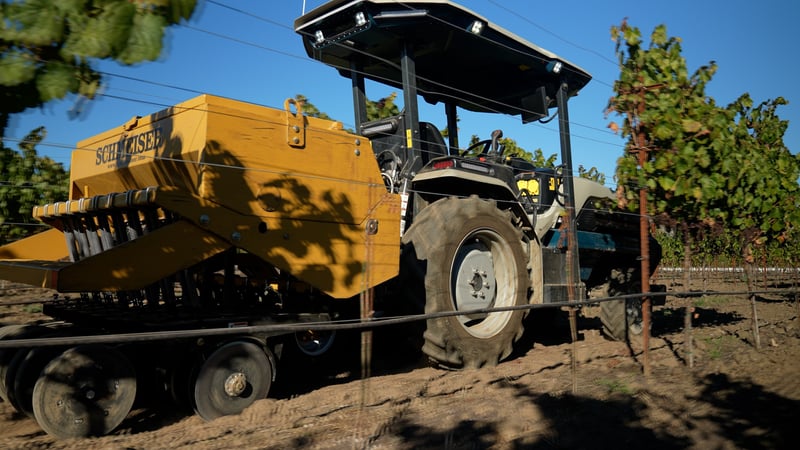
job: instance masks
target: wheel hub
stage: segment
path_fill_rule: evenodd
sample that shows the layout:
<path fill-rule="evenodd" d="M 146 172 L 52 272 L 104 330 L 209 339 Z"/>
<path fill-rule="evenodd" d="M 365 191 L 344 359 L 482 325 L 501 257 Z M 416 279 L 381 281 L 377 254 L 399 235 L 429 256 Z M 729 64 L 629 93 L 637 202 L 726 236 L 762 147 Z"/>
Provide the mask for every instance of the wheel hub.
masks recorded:
<path fill-rule="evenodd" d="M 469 281 L 469 285 L 472 287 L 473 291 L 472 293 L 473 297 L 477 297 L 484 298 L 486 294 L 481 290 L 484 288 L 488 288 L 490 283 L 483 281 L 486 276 L 486 272 L 473 269 L 474 274 L 472 278 L 473 279 Z"/>
<path fill-rule="evenodd" d="M 455 310 L 466 314 L 457 316 L 457 320 L 470 335 L 483 339 L 490 338 L 503 329 L 512 313 L 508 311 L 487 313 L 480 310 L 514 305 L 519 295 L 515 285 L 517 269 L 511 256 L 513 252 L 509 244 L 493 229 L 475 229 L 459 244 L 450 266 L 451 300 Z"/>
<path fill-rule="evenodd" d="M 273 374 L 270 361 L 265 349 L 251 342 L 241 341 L 232 341 L 214 350 L 200 366 L 193 382 L 192 397 L 194 409 L 204 420 L 211 420 L 221 416 L 239 413 L 259 399 L 267 396 Z"/>
<path fill-rule="evenodd" d="M 455 295 L 456 310 L 464 311 L 491 307 L 494 302 L 496 282 L 493 278 L 494 266 L 493 258 L 490 250 L 481 241 L 463 246 L 459 252 L 458 261 L 454 268 L 455 274 L 455 283 L 453 291 Z"/>
<path fill-rule="evenodd" d="M 32 393 L 32 407 L 36 421 L 47 433 L 62 439 L 87 437 L 93 435 L 103 435 L 112 431 L 123 421 L 130 411 L 136 396 L 136 377 L 133 367 L 125 356 L 114 348 L 98 346 L 79 346 L 68 349 L 48 363 L 38 378 Z"/>
<path fill-rule="evenodd" d="M 247 385 L 247 379 L 245 374 L 241 372 L 236 372 L 229 375 L 225 381 L 224 386 L 224 390 L 226 394 L 230 397 L 237 397 L 241 395 L 245 390 Z"/>

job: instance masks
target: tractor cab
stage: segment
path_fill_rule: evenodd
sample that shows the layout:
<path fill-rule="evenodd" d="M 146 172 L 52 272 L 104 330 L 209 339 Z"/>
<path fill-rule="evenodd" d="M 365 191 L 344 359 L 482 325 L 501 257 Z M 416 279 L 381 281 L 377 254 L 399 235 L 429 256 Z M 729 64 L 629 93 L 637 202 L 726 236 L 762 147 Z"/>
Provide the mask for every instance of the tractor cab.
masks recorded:
<path fill-rule="evenodd" d="M 552 186 L 558 185 L 528 162 L 504 153 L 497 140 L 503 135 L 500 130 L 468 152 L 460 148 L 457 131 L 458 110 L 519 116 L 524 124 L 550 116 L 557 108 L 562 138 L 562 160 L 571 166 L 567 101 L 590 81 L 591 76 L 578 66 L 507 31 L 468 9 L 447 0 L 412 0 L 401 2 L 386 0 L 341 0 L 328 2 L 297 19 L 294 26 L 309 56 L 332 67 L 351 80 L 356 129 L 371 141 L 388 190 L 406 195 L 413 189 L 410 202 L 426 203 L 450 195 L 476 195 L 517 202 L 520 206 L 529 204 L 532 180 Z M 404 107 L 401 115 L 367 122 L 365 84 L 366 79 L 402 90 Z M 436 126 L 419 120 L 418 101 L 420 97 L 430 104 L 444 104 L 447 118 L 447 143 Z M 535 219 L 532 213 L 543 209 L 553 198 L 545 198 L 545 205 L 523 206 L 532 223 Z M 564 196 L 571 196 L 570 186 L 564 185 Z"/>

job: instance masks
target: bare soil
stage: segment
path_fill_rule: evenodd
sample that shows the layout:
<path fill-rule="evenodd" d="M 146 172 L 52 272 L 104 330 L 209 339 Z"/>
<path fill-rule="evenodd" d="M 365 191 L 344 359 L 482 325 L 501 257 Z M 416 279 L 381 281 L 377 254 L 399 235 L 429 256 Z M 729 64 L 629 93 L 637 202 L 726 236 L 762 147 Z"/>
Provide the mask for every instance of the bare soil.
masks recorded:
<path fill-rule="evenodd" d="M 6 403 L 0 403 L 0 449 L 144 449 L 167 448 L 217 449 L 358 448 L 469 448 L 473 449 L 562 448 L 735 449 L 796 448 L 800 440 L 800 326 L 797 301 L 790 296 L 758 297 L 761 349 L 755 349 L 751 327 L 751 306 L 746 296 L 726 296 L 688 299 L 667 297 L 666 305 L 655 308 L 649 355 L 650 376 L 643 376 L 644 357 L 640 338 L 628 344 L 604 339 L 592 308 L 582 309 L 578 322 L 579 340 L 572 344 L 566 312 L 548 321 L 534 313 L 528 320 L 528 330 L 517 354 L 497 366 L 465 371 L 448 371 L 428 366 L 421 354 L 402 350 L 398 330 L 375 330 L 371 377 L 361 378 L 358 334 L 340 340 L 339 350 L 325 359 L 283 369 L 268 398 L 257 402 L 241 414 L 206 422 L 197 416 L 169 408 L 136 408 L 114 434 L 99 438 L 59 441 L 42 432 L 33 418 L 21 415 Z M 29 307 L 0 307 L 0 322 L 7 323 L 35 318 Z M 689 367 L 689 355 L 684 328 L 685 307 L 692 307 L 693 367 Z M 5 289 L 0 304 L 45 293 Z M 737 286 L 718 285 L 719 290 L 731 290 Z M 577 355 L 575 371 L 570 356 Z"/>

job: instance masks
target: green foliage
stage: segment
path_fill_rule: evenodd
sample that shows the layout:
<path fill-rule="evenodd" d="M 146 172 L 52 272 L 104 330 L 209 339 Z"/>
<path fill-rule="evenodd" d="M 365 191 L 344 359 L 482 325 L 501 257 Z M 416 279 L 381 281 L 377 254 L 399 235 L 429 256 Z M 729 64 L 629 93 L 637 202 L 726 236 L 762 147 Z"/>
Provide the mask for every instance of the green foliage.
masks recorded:
<path fill-rule="evenodd" d="M 30 133 L 19 145 L 19 152 L 5 147 L 0 148 L 0 195 L 0 244 L 18 239 L 39 230 L 38 223 L 31 216 L 33 207 L 41 204 L 66 200 L 68 196 L 68 188 L 69 176 L 62 165 L 47 157 L 39 157 L 35 147 L 44 139 L 45 133 L 43 128 L 38 128 Z"/>
<path fill-rule="evenodd" d="M 545 158 L 543 151 L 539 148 L 535 149 L 532 153 L 519 146 L 514 139 L 504 137 L 499 140 L 499 144 L 504 146 L 504 155 L 508 157 L 518 157 L 528 161 L 532 162 L 534 166 L 544 168 L 554 168 L 557 160 L 557 154 L 554 153 Z M 467 147 L 474 145 L 483 140 L 478 135 L 472 135 Z"/>
<path fill-rule="evenodd" d="M 546 157 L 545 157 L 541 148 L 536 148 L 532 153 L 518 146 L 514 140 L 509 138 L 503 138 L 500 142 L 506 146 L 506 154 L 510 155 L 514 155 L 526 160 L 531 161 L 536 167 L 547 168 L 554 168 L 557 160 L 557 154 L 553 153 Z"/>
<path fill-rule="evenodd" d="M 367 120 L 370 121 L 377 120 L 383 118 L 395 116 L 401 113 L 398 107 L 395 103 L 398 94 L 393 92 L 388 96 L 375 101 L 367 100 L 366 104 Z"/>
<path fill-rule="evenodd" d="M 557 160 L 557 154 L 553 153 L 546 157 L 540 147 L 530 152 L 519 146 L 515 140 L 510 138 L 501 138 L 499 143 L 505 147 L 504 154 L 508 156 L 515 156 L 532 162 L 536 167 L 547 168 L 554 168 Z M 367 121 L 377 120 L 382 118 L 395 116 L 400 114 L 400 110 L 396 103 L 397 93 L 392 93 L 388 96 L 374 101 L 367 99 Z M 308 116 L 331 119 L 326 113 L 322 112 L 302 95 L 297 93 L 295 100 L 302 105 L 301 110 Z M 597 181 L 603 184 L 605 180 L 605 175 L 598 171 L 596 167 L 587 170 L 583 166 L 579 166 L 579 176 Z M 472 135 L 468 147 L 482 140 L 477 135 Z M 447 137 L 449 130 L 445 129 L 442 133 L 443 137 Z"/>
<path fill-rule="evenodd" d="M 388 96 L 374 101 L 367 99 L 366 103 L 367 117 L 368 121 L 376 120 L 382 118 L 395 116 L 401 113 L 395 102 L 398 93 L 392 93 Z M 302 94 L 296 94 L 295 99 L 301 106 L 301 110 L 305 115 L 329 120 L 334 120 L 327 114 L 321 111 Z"/>
<path fill-rule="evenodd" d="M 615 83 L 615 96 L 610 99 L 607 112 L 623 116 L 622 126 L 611 127 L 620 130 L 623 137 L 628 138 L 625 154 L 619 159 L 616 175 L 621 203 L 638 210 L 638 189 L 643 186 L 648 187 L 653 215 L 669 211 L 671 217 L 691 220 L 708 214 L 705 202 L 698 202 L 701 198 L 713 200 L 721 196 L 722 192 L 715 188 L 717 180 L 710 178 L 704 169 L 711 165 L 711 157 L 716 154 L 711 147 L 726 124 L 719 128 L 712 128 L 708 125 L 719 110 L 711 99 L 705 95 L 705 86 L 716 71 L 716 64 L 705 65 L 689 76 L 685 60 L 681 55 L 681 41 L 677 38 L 668 38 L 663 24 L 652 31 L 650 49 L 643 49 L 639 30 L 624 23 L 612 29 L 612 34 L 617 40 L 617 51 L 621 70 L 619 79 Z M 640 168 L 638 162 L 639 150 L 648 150 L 648 158 Z"/>
<path fill-rule="evenodd" d="M 314 105 L 308 101 L 307 97 L 301 94 L 296 94 L 295 100 L 300 107 L 301 112 L 307 116 L 319 118 L 328 120 L 332 120 L 326 113 L 322 112 Z"/>
<path fill-rule="evenodd" d="M 499 143 L 505 147 L 504 154 L 508 157 L 514 156 L 532 162 L 534 166 L 541 168 L 556 168 L 557 154 L 553 153 L 546 157 L 540 148 L 535 149 L 532 153 L 519 146 L 516 141 L 510 138 L 501 138 Z M 597 182 L 601 184 L 605 184 L 605 175 L 595 167 L 588 169 L 581 165 L 578 166 L 578 175 L 583 178 L 589 179 Z M 472 134 L 469 144 L 471 146 L 481 141 L 480 137 Z"/>
<path fill-rule="evenodd" d="M 579 177 L 589 179 L 597 182 L 601 184 L 605 184 L 605 175 L 601 172 L 594 166 L 587 170 L 583 165 L 578 165 L 578 171 Z"/>
<path fill-rule="evenodd" d="M 633 395 L 635 392 L 633 388 L 626 382 L 622 380 L 618 379 L 606 378 L 600 378 L 594 381 L 599 386 L 603 387 L 607 390 L 608 394 L 612 394 Z"/>
<path fill-rule="evenodd" d="M 742 265 L 741 243 L 736 235 L 730 232 L 721 232 L 703 235 L 692 241 L 690 258 L 692 267 L 737 267 Z M 683 264 L 685 247 L 683 238 L 680 233 L 658 230 L 654 236 L 661 246 L 662 250 L 662 257 L 661 262 L 663 266 L 679 267 Z"/>
<path fill-rule="evenodd" d="M 734 237 L 745 261 L 752 262 L 754 248 L 774 241 L 781 245 L 787 242 L 800 218 L 800 159 L 785 147 L 782 139 L 788 123 L 779 119 L 775 110 L 787 102 L 781 97 L 755 106 L 747 93 L 727 107 L 718 106 L 704 91 L 717 69 L 713 62 L 700 68 L 690 75 L 682 56 L 680 39 L 667 36 L 666 27 L 658 25 L 650 37 L 649 49 L 644 48 L 639 30 L 624 23 L 619 27 L 611 28 L 621 69 L 619 78 L 615 83 L 615 96 L 610 99 L 607 112 L 622 116 L 622 126 L 612 123 L 609 128 L 620 131 L 627 141 L 625 154 L 619 159 L 616 174 L 620 204 L 634 210 L 638 209 L 638 190 L 643 187 L 647 189 L 649 213 L 679 226 L 684 233 L 691 233 L 693 242 L 708 242 L 708 236 L 722 233 Z M 640 165 L 639 157 L 646 150 L 646 157 Z"/>
<path fill-rule="evenodd" d="M 22 309 L 25 313 L 34 314 L 42 313 L 43 309 L 43 305 L 40 303 L 36 303 L 34 304 L 30 304 L 24 305 Z"/>
<path fill-rule="evenodd" d="M 91 99 L 96 95 L 101 82 L 101 75 L 90 65 L 93 59 L 113 59 L 126 65 L 156 59 L 161 54 L 165 29 L 190 17 L 196 6 L 195 0 L 23 0 L 19 1 L 0 2 L 0 108 L 0 144 L 10 115 L 74 94 Z"/>
<path fill-rule="evenodd" d="M 653 235 L 661 247 L 662 251 L 661 266 L 680 267 L 683 256 L 683 245 L 681 240 L 677 238 L 675 233 L 667 232 L 660 230 Z"/>
<path fill-rule="evenodd" d="M 728 230 L 712 234 L 707 234 L 699 239 L 693 241 L 690 257 L 691 267 L 741 267 L 745 264 L 743 243 L 738 231 Z M 798 228 L 793 228 L 792 234 L 782 242 L 776 239 L 770 240 L 759 246 L 752 247 L 752 261 L 764 267 L 800 267 L 800 247 L 796 244 L 800 238 Z M 661 266 L 680 267 L 684 259 L 684 243 L 680 233 L 668 232 L 659 229 L 654 235 L 662 248 Z"/>
<path fill-rule="evenodd" d="M 733 335 L 727 334 L 722 336 L 712 337 L 705 337 L 701 338 L 709 359 L 719 359 L 730 355 L 740 343 L 739 338 Z"/>
<path fill-rule="evenodd" d="M 800 176 L 800 155 L 793 155 L 784 144 L 783 137 L 789 122 L 779 119 L 776 113 L 777 107 L 788 103 L 782 98 L 766 101 L 753 108 L 749 95 L 745 94 L 728 107 L 728 111 L 736 116 L 737 120 L 732 129 L 734 147 L 747 150 L 733 153 L 734 160 L 724 168 L 728 177 L 729 192 L 726 201 L 728 208 L 737 208 L 738 214 L 730 220 L 731 227 L 740 231 L 747 245 L 744 249 L 746 258 L 752 258 L 752 245 L 761 246 L 773 240 L 783 243 L 789 238 L 794 227 L 800 223 L 800 186 L 797 181 Z"/>
<path fill-rule="evenodd" d="M 505 154 L 509 156 L 516 156 L 532 162 L 536 167 L 545 168 L 555 168 L 557 159 L 557 154 L 553 153 L 546 157 L 540 148 L 535 149 L 532 153 L 518 146 L 515 140 L 508 138 L 501 138 L 500 143 L 505 146 Z M 578 165 L 578 175 L 582 178 L 593 180 L 601 184 L 605 184 L 605 175 L 595 167 L 591 167 L 590 169 L 586 169 L 583 165 Z M 471 139 L 470 145 L 474 143 L 478 142 L 478 137 L 473 135 Z"/>

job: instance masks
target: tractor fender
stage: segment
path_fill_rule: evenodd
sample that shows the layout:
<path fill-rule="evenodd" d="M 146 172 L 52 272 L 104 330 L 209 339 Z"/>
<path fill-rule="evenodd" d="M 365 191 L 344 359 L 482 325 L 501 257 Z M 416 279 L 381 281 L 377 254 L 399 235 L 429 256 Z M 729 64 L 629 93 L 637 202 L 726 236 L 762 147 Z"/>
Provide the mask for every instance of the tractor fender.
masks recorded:
<path fill-rule="evenodd" d="M 500 208 L 511 210 L 522 222 L 523 231 L 530 236 L 533 236 L 534 220 L 525 213 L 517 198 L 517 194 L 507 183 L 491 174 L 483 174 L 454 169 L 443 169 L 434 171 L 428 171 L 417 174 L 412 180 L 412 188 L 416 194 L 423 198 L 428 204 L 440 199 L 454 196 L 463 197 L 476 196 L 497 201 Z"/>
<path fill-rule="evenodd" d="M 586 204 L 589 199 L 608 199 L 616 202 L 616 197 L 613 191 L 609 188 L 595 181 L 577 177 L 573 178 L 573 182 L 575 193 L 575 201 L 576 213 L 579 213 L 580 211 Z M 560 186 L 560 190 L 562 190 L 564 186 Z"/>

